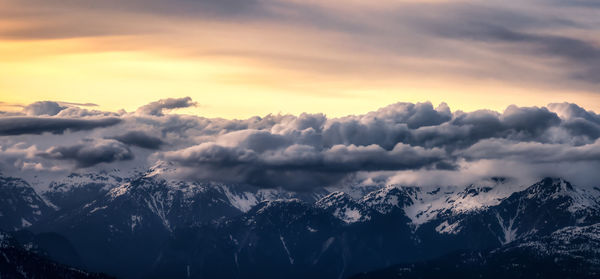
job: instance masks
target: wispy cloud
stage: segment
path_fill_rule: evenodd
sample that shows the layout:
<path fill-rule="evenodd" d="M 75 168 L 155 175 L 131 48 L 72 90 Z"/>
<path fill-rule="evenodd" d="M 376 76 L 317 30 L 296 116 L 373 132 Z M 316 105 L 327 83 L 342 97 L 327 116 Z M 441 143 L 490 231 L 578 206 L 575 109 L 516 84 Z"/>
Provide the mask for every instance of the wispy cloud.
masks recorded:
<path fill-rule="evenodd" d="M 599 52 L 597 8 L 584 1 L 387 1 L 366 4 L 359 1 L 331 2 L 262 0 L 258 1 L 101 1 L 21 1 L 3 0 L 1 36 L 5 41 L 33 44 L 37 42 L 63 42 L 61 46 L 25 48 L 29 56 L 5 58 L 27 61 L 39 55 L 64 59 L 78 53 L 79 67 L 107 66 L 89 69 L 111 91 L 127 96 L 123 101 L 130 109 L 136 97 L 144 99 L 175 95 L 182 90 L 198 99 L 206 97 L 205 103 L 215 110 L 222 109 L 227 97 L 244 90 L 249 99 L 263 97 L 266 91 L 273 92 L 267 96 L 297 94 L 321 101 L 340 96 L 356 96 L 365 102 L 380 98 L 389 101 L 391 92 L 398 93 L 399 98 L 447 100 L 456 107 L 461 103 L 455 99 L 459 90 L 464 104 L 475 100 L 462 96 L 501 95 L 516 91 L 529 92 L 527 104 L 543 105 L 541 97 L 559 93 L 574 102 L 600 92 L 597 79 Z M 108 55 L 116 52 L 121 53 L 118 62 L 143 57 L 139 66 L 103 63 L 102 57 L 89 61 L 91 55 Z M 127 75 L 129 79 L 106 82 L 114 75 Z M 133 93 L 125 87 L 154 92 L 150 94 Z M 7 90 L 24 90 L 25 86 L 13 83 Z M 66 86 L 60 85 L 54 92 L 60 92 Z M 148 61 L 161 63 L 153 68 Z M 63 67 L 71 64 L 58 60 Z M 79 85 L 68 90 L 82 90 Z M 243 106 L 233 98 L 232 104 Z M 252 103 L 252 107 L 267 105 Z"/>

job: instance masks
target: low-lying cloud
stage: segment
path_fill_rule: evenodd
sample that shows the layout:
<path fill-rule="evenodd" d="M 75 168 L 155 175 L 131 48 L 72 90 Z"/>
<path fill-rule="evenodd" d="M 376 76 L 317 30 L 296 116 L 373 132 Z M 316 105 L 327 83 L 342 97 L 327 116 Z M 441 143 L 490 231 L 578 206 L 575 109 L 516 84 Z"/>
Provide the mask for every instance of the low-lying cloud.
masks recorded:
<path fill-rule="evenodd" d="M 83 109 L 66 108 L 49 117 L 54 110 L 37 110 L 46 116 L 0 116 L 0 153 L 4 159 L 1 163 L 4 169 L 19 171 L 42 171 L 69 164 L 79 172 L 119 166 L 124 172 L 149 168 L 163 161 L 174 167 L 174 175 L 181 179 L 201 180 L 250 184 L 259 187 L 281 187 L 302 191 L 345 183 L 391 183 L 395 181 L 413 181 L 420 176 L 425 181 L 464 181 L 476 181 L 485 176 L 504 176 L 520 178 L 551 173 L 586 183 L 600 179 L 596 173 L 583 166 L 594 166 L 600 163 L 600 115 L 569 103 L 557 103 L 542 107 L 526 107 L 510 106 L 502 112 L 482 110 L 472 112 L 452 111 L 445 103 L 435 107 L 430 103 L 396 103 L 369 113 L 330 119 L 323 114 L 270 115 L 242 120 L 212 119 L 189 115 L 167 114 L 165 110 L 195 105 L 190 98 L 160 100 L 142 107 L 133 113 L 114 114 L 96 111 L 83 113 Z M 69 118 L 61 116 L 70 109 Z M 67 130 L 81 132 L 61 134 Z M 46 132 L 53 136 L 39 135 Z"/>
<path fill-rule="evenodd" d="M 119 118 L 114 117 L 91 119 L 59 118 L 39 117 L 18 117 L 4 117 L 0 118 L 0 136 L 5 136 L 29 134 L 41 134 L 47 132 L 55 134 L 61 134 L 67 131 L 76 131 L 91 130 L 97 128 L 112 126 L 117 124 L 123 120 Z"/>
<path fill-rule="evenodd" d="M 90 167 L 102 163 L 109 163 L 117 161 L 132 160 L 134 156 L 131 150 L 125 145 L 119 141 L 107 139 L 88 139 L 74 145 L 64 146 L 55 146 L 48 149 L 44 152 L 41 152 L 36 155 L 44 158 L 58 160 L 65 160 L 74 162 L 77 168 L 81 168 Z"/>
<path fill-rule="evenodd" d="M 132 131 L 116 136 L 112 138 L 125 144 L 137 146 L 142 148 L 151 149 L 158 149 L 164 142 L 160 138 L 149 135 L 142 131 Z"/>

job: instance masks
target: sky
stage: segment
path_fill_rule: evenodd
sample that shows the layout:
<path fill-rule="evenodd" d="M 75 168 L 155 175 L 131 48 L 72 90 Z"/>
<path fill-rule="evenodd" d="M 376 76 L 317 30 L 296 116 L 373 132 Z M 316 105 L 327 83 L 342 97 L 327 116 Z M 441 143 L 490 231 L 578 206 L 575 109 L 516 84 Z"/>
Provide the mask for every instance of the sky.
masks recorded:
<path fill-rule="evenodd" d="M 580 185 L 598 186 L 600 161 L 600 2 L 583 0 L 473 1 L 380 1 L 212 0 L 102 0 L 0 0 L 0 173 L 46 182 L 74 173 L 120 172 L 125 175 L 154 168 L 166 170 L 174 179 L 212 181 L 304 191 L 343 184 L 466 185 L 499 176 L 526 184 L 547 176 L 559 176 Z"/>
<path fill-rule="evenodd" d="M 92 105 L 99 110 L 116 112 L 122 109 L 131 112 L 148 103 L 161 99 L 191 97 L 198 105 L 182 109 L 180 113 L 230 119 L 244 119 L 257 115 L 278 114 L 324 113 L 329 117 L 363 114 L 397 102 L 431 102 L 436 105 L 444 102 L 455 110 L 472 111 L 488 108 L 500 112 L 513 103 L 520 106 L 544 106 L 550 103 L 571 102 L 589 110 L 600 111 L 600 4 L 596 1 L 577 0 L 479 1 L 368 1 L 226 0 L 139 0 L 117 1 L 65 0 L 0 0 L 0 110 L 16 112 L 34 101 L 55 101 Z"/>

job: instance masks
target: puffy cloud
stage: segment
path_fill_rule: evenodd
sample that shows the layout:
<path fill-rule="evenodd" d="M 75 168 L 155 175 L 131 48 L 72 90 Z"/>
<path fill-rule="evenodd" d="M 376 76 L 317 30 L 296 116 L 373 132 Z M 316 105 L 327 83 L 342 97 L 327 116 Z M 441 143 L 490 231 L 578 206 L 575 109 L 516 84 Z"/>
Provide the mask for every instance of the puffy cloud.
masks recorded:
<path fill-rule="evenodd" d="M 39 116 L 43 115 L 52 116 L 57 114 L 61 111 L 67 108 L 66 106 L 61 106 L 59 103 L 51 101 L 38 101 L 40 102 L 35 102 L 24 107 L 23 110 L 24 113 L 31 116 Z"/>
<path fill-rule="evenodd" d="M 440 149 L 427 149 L 420 147 L 414 147 L 400 143 L 390 151 L 384 149 L 377 145 L 362 146 L 348 145 L 336 145 L 331 148 L 320 151 L 311 146 L 295 144 L 288 147 L 261 153 L 243 147 L 227 147 L 212 143 L 205 143 L 177 151 L 172 151 L 164 153 L 165 159 L 181 163 L 190 166 L 202 166 L 206 165 L 223 166 L 252 165 L 250 167 L 280 169 L 296 169 L 313 170 L 327 172 L 351 172 L 355 171 L 417 169 L 446 159 L 446 153 Z"/>
<path fill-rule="evenodd" d="M 502 113 L 484 110 L 467 113 L 459 112 L 452 113 L 445 103 L 434 109 L 430 103 L 414 104 L 398 103 L 367 114 L 328 119 L 323 114 L 274 117 L 265 122 L 263 118 L 217 124 L 211 120 L 203 128 L 209 127 L 214 137 L 208 138 L 201 144 L 163 153 L 161 158 L 190 169 L 196 179 L 229 180 L 266 186 L 312 187 L 338 183 L 348 177 L 360 173 L 368 172 L 378 173 L 410 171 L 437 170 L 452 173 L 460 172 L 461 161 L 496 160 L 519 161 L 523 164 L 535 165 L 569 161 L 576 162 L 600 160 L 593 152 L 598 136 L 587 130 L 586 138 L 576 141 L 567 138 L 584 133 L 586 129 L 574 130 L 574 120 L 585 120 L 588 125 L 595 125 L 595 114 L 572 104 L 568 104 L 575 117 L 557 113 L 557 106 L 541 107 L 524 107 L 510 106 Z M 248 128 L 262 122 L 254 128 Z"/>
<path fill-rule="evenodd" d="M 369 113 L 338 118 L 328 118 L 324 114 L 270 115 L 239 120 L 212 119 L 189 115 L 164 114 L 163 110 L 194 104 L 190 98 L 157 101 L 140 108 L 137 112 L 113 114 L 70 107 L 51 117 L 0 116 L 0 147 L 4 145 L 4 163 L 17 169 L 33 171 L 51 168 L 69 160 L 78 168 L 117 166 L 124 171 L 149 167 L 159 160 L 173 163 L 180 178 L 254 184 L 259 187 L 286 187 L 297 191 L 361 180 L 381 183 L 414 179 L 420 175 L 426 181 L 443 181 L 447 176 L 451 182 L 472 179 L 484 179 L 484 172 L 495 176 L 512 175 L 524 176 L 526 170 L 536 174 L 546 174 L 560 164 L 566 175 L 592 177 L 583 171 L 573 170 L 573 166 L 600 164 L 600 115 L 573 104 L 551 104 L 546 107 L 525 107 L 509 106 L 502 112 L 482 110 L 472 112 L 452 111 L 444 104 L 435 107 L 430 103 L 396 103 Z M 519 166 L 519 170 L 512 168 L 501 168 L 502 164 Z M 56 135 L 33 136 L 24 134 L 38 134 L 50 132 Z M 62 135 L 67 130 L 83 132 Z M 142 149 L 129 149 L 133 145 Z M 472 171 L 475 165 L 480 171 Z M 495 162 L 493 166 L 484 162 Z"/>
<path fill-rule="evenodd" d="M 89 119 L 56 118 L 47 117 L 2 117 L 0 120 L 0 136 L 30 134 L 41 134 L 45 132 L 49 132 L 55 134 L 61 134 L 68 130 L 73 131 L 91 130 L 97 128 L 112 126 L 121 122 L 121 119 L 112 117 L 105 118 Z"/>
<path fill-rule="evenodd" d="M 218 138 L 217 142 L 225 146 L 233 146 L 235 147 L 249 149 L 256 152 L 263 152 L 268 150 L 277 149 L 290 144 L 294 141 L 288 137 L 262 130 L 246 129 L 245 130 L 235 131 L 223 135 Z"/>
<path fill-rule="evenodd" d="M 375 144 L 366 146 L 344 145 L 336 145 L 330 148 L 319 150 L 312 146 L 295 144 L 282 148 L 278 148 L 263 150 L 261 147 L 258 151 L 240 146 L 227 147 L 212 143 L 205 143 L 177 151 L 164 152 L 163 159 L 177 163 L 183 166 L 211 170 L 194 174 L 203 179 L 221 180 L 226 179 L 241 182 L 252 182 L 265 186 L 297 187 L 300 183 L 291 178 L 282 181 L 282 174 L 302 176 L 313 176 L 312 179 L 301 178 L 302 184 L 310 180 L 310 184 L 304 186 L 310 188 L 317 186 L 326 186 L 341 179 L 347 174 L 359 171 L 399 170 L 418 169 L 425 167 L 438 168 L 452 168 L 451 164 L 446 162 L 446 152 L 440 149 L 427 149 L 420 147 L 414 147 L 400 143 L 391 150 L 386 150 Z"/>
<path fill-rule="evenodd" d="M 125 145 L 118 141 L 110 139 L 87 139 L 89 140 L 84 140 L 77 144 L 68 146 L 55 146 L 47 149 L 46 151 L 38 153 L 37 156 L 49 159 L 71 161 L 75 163 L 76 167 L 81 168 L 90 167 L 102 163 L 109 163 L 117 161 L 132 160 L 134 156 L 130 149 Z"/>
<path fill-rule="evenodd" d="M 501 116 L 500 119 L 506 129 L 516 133 L 518 135 L 510 135 L 514 136 L 535 137 L 540 135 L 546 131 L 549 127 L 557 125 L 560 123 L 560 118 L 554 113 L 550 112 L 547 108 L 527 107 L 523 108 L 511 104 L 504 112 Z"/>
<path fill-rule="evenodd" d="M 561 120 L 555 113 L 551 112 L 546 108 L 530 107 L 519 107 L 511 105 L 501 114 L 495 112 L 483 110 L 467 113 L 460 112 L 455 114 L 454 118 L 449 122 L 436 126 L 420 128 L 411 133 L 412 137 L 409 142 L 412 144 L 430 147 L 444 147 L 450 150 L 454 150 L 467 147 L 483 139 L 492 138 L 503 138 L 527 141 L 547 141 L 546 134 L 550 132 L 550 128 L 557 127 L 561 124 Z"/>
<path fill-rule="evenodd" d="M 162 99 L 158 101 L 150 103 L 141 107 L 137 109 L 137 113 L 144 115 L 164 116 L 164 110 L 168 110 L 172 109 L 192 107 L 197 105 L 197 103 L 192 101 L 191 97 L 186 97 L 182 98 L 174 98 Z"/>
<path fill-rule="evenodd" d="M 115 117 L 119 116 L 119 114 L 111 112 L 105 112 L 97 110 L 90 110 L 77 107 L 69 107 L 60 111 L 56 116 L 66 118 L 74 118 L 91 117 L 95 116 L 96 117 L 104 116 L 107 117 L 111 116 Z"/>
<path fill-rule="evenodd" d="M 587 111 L 577 105 L 568 103 L 554 103 L 548 105 L 549 109 L 562 117 L 563 121 L 562 126 L 569 132 L 569 136 L 584 136 L 592 139 L 596 139 L 600 137 L 600 115 L 590 111 Z"/>
<path fill-rule="evenodd" d="M 132 145 L 148 149 L 159 149 L 164 142 L 159 138 L 149 135 L 142 131 L 131 131 L 124 134 L 112 137 L 114 139 L 125 144 Z"/>
<path fill-rule="evenodd" d="M 412 139 L 412 130 L 424 127 L 437 126 L 450 120 L 452 117 L 450 110 L 446 104 L 442 104 L 435 110 L 430 102 L 413 104 L 409 103 L 397 103 L 369 113 L 359 116 L 354 116 L 331 120 L 326 123 L 323 133 L 324 140 L 326 145 L 331 146 L 337 144 L 349 144 L 362 145 L 377 144 L 386 149 L 392 149 L 398 142 L 415 143 Z"/>
<path fill-rule="evenodd" d="M 600 161 L 600 139 L 592 143 L 579 146 L 574 146 L 562 144 L 551 144 L 535 142 L 518 142 L 501 139 L 488 139 L 477 143 L 462 152 L 461 156 L 470 160 L 491 159 L 500 159 L 517 161 L 531 163 L 548 163 L 571 162 Z"/>
<path fill-rule="evenodd" d="M 568 119 L 581 118 L 595 123 L 600 125 L 600 115 L 597 114 L 591 111 L 587 111 L 575 104 L 564 102 L 566 103 L 552 103 L 548 105 L 549 110 L 554 112 L 558 114 L 561 118 Z"/>

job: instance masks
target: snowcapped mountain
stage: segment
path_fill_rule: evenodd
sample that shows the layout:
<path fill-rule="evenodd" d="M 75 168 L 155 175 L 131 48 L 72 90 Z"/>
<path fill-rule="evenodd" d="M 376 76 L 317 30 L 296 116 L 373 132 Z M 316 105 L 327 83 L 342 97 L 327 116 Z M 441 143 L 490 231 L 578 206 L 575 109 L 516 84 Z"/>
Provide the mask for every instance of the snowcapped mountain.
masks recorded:
<path fill-rule="evenodd" d="M 514 193 L 497 206 L 490 209 L 490 213 L 494 214 L 503 232 L 501 239 L 502 244 L 510 243 L 517 238 L 535 234 L 546 234 L 567 226 L 586 225 L 600 222 L 600 203 L 598 203 L 598 191 L 589 193 L 586 189 L 578 188 L 561 179 L 546 178 L 521 192 Z"/>
<path fill-rule="evenodd" d="M 246 185 L 229 185 L 221 183 L 203 182 L 188 182 L 177 180 L 172 180 L 162 175 L 164 170 L 151 169 L 147 172 L 129 180 L 111 189 L 102 197 L 83 206 L 83 210 L 87 210 L 88 214 L 106 214 L 107 210 L 116 210 L 120 212 L 131 212 L 132 214 L 128 220 L 132 231 L 146 219 L 158 219 L 165 229 L 170 231 L 174 229 L 195 226 L 224 217 L 231 217 L 246 212 L 262 201 L 269 200 L 299 198 L 312 203 L 320 194 L 302 195 L 277 189 L 260 189 Z"/>
<path fill-rule="evenodd" d="M 261 275 L 266 278 L 275 277 L 279 274 L 291 274 L 290 277 L 339 278 L 361 271 L 389 265 L 394 262 L 409 262 L 429 259 L 464 249 L 486 251 L 517 243 L 526 243 L 526 238 L 547 236 L 562 228 L 588 224 L 583 222 L 594 222 L 598 205 L 594 194 L 578 188 L 561 179 L 548 178 L 528 187 L 516 187 L 499 180 L 490 185 L 481 186 L 473 185 L 460 189 L 450 187 L 427 191 L 418 187 L 389 186 L 372 192 L 357 201 L 343 192 L 334 192 L 324 197 L 312 205 L 296 200 L 281 200 L 260 203 L 251 210 L 226 222 L 194 234 L 189 240 L 193 243 L 205 243 L 194 248 L 187 247 L 185 252 L 172 246 L 164 252 L 169 260 L 160 264 L 156 274 L 167 274 L 184 269 L 186 264 L 173 259 L 186 259 L 185 254 L 210 254 L 211 261 L 218 258 L 221 263 L 217 269 L 196 267 L 208 265 L 206 261 L 199 260 L 190 266 L 192 275 L 215 276 L 222 269 L 238 271 L 232 277 L 240 275 Z M 205 234 L 215 235 L 211 240 L 224 246 L 217 248 L 219 255 L 211 249 L 206 250 Z M 537 215 L 547 220 L 532 222 Z M 327 269 L 319 265 L 320 261 L 327 262 Z M 582 212 L 586 213 L 587 219 L 581 219 Z M 271 268 L 273 262 L 277 263 L 277 269 Z M 226 236 L 219 241 L 216 236 Z M 268 268 L 273 274 L 265 272 Z"/>
<path fill-rule="evenodd" d="M 73 209 L 83 204 L 89 203 L 118 185 L 128 178 L 121 177 L 119 170 L 115 170 L 110 173 L 103 172 L 101 173 L 72 173 L 65 177 L 61 177 L 48 183 L 48 185 L 38 185 L 39 191 L 44 198 L 58 209 L 67 210 Z"/>
<path fill-rule="evenodd" d="M 26 228 L 39 221 L 46 215 L 53 210 L 35 191 L 27 182 L 19 178 L 0 176 L 0 229 L 11 231 Z"/>
<path fill-rule="evenodd" d="M 334 192 L 324 197 L 316 202 L 314 206 L 325 210 L 334 216 L 346 223 L 351 223 L 368 221 L 371 218 L 370 209 L 363 204 L 355 201 L 347 194 L 340 192 Z"/>
<path fill-rule="evenodd" d="M 403 211 L 410 206 L 413 205 L 418 193 L 421 189 L 414 187 L 406 187 L 389 186 L 372 192 L 363 197 L 360 201 L 365 206 L 385 215 L 398 210 Z"/>
<path fill-rule="evenodd" d="M 169 178 L 170 167 L 160 166 L 124 179 L 100 177 L 100 182 L 91 183 L 89 177 L 84 177 L 84 182 L 97 188 L 92 200 L 80 199 L 78 206 L 62 207 L 53 218 L 40 221 L 32 228 L 37 231 L 51 231 L 60 233 L 70 239 L 81 255 L 84 262 L 88 262 L 91 269 L 97 271 L 104 271 L 124 277 L 142 277 L 145 269 L 157 260 L 162 246 L 175 231 L 195 227 L 240 215 L 250 210 L 262 201 L 267 200 L 300 198 L 311 203 L 323 194 L 315 193 L 298 194 L 276 189 L 259 189 L 245 185 L 229 185 L 218 183 L 181 181 Z M 88 187 L 75 185 L 68 188 L 69 195 L 82 194 L 80 190 Z M 45 194 L 49 196 L 66 193 L 51 187 Z M 117 261 L 108 263 L 104 259 L 114 259 Z M 86 198 L 93 197 L 87 193 L 82 193 Z M 82 176 L 76 176 L 79 182 Z M 92 177 L 92 181 L 99 177 Z"/>
<path fill-rule="evenodd" d="M 600 190 L 579 188 L 562 179 L 546 178 L 528 187 L 517 185 L 506 179 L 495 178 L 477 185 L 424 188 L 413 186 L 392 185 L 376 188 L 361 196 L 357 196 L 366 186 L 349 194 L 341 191 L 297 193 L 276 189 L 261 189 L 249 186 L 172 179 L 170 167 L 161 165 L 125 178 L 113 174 L 73 175 L 54 183 L 42 194 L 47 202 L 22 180 L 15 178 L 2 178 L 2 189 L 8 191 L 1 198 L 20 204 L 19 214 L 1 220 L 8 230 L 20 229 L 17 218 L 24 218 L 33 225 L 28 229 L 38 232 L 54 232 L 67 238 L 89 270 L 106 272 L 126 278 L 250 277 L 276 278 L 284 274 L 289 278 L 342 278 L 356 273 L 385 267 L 396 263 L 425 261 L 466 249 L 473 251 L 492 251 L 516 245 L 553 248 L 552 240 L 582 228 L 590 235 L 596 233 L 591 226 L 600 222 Z M 42 211 L 37 220 L 26 214 L 35 214 L 36 205 Z"/>

